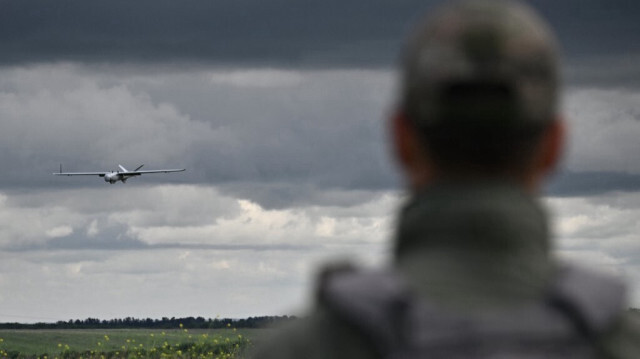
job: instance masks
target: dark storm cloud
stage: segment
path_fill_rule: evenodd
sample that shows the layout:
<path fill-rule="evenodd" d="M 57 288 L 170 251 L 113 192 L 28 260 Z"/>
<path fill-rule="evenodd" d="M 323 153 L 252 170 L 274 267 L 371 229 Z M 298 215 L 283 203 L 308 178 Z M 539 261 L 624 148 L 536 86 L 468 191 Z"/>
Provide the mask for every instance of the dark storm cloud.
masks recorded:
<path fill-rule="evenodd" d="M 111 61 L 138 62 L 168 62 L 181 61 L 262 64 L 266 63 L 303 64 L 361 63 L 386 64 L 394 59 L 398 42 L 404 32 L 407 21 L 431 2 L 417 1 L 343 1 L 255 0 L 222 0 L 218 1 L 198 0 L 176 1 L 171 0 L 105 1 L 63 0 L 58 1 L 30 0 L 24 1 L 4 1 L 0 3 L 0 45 L 3 49 L 2 63 L 36 62 L 65 60 L 95 62 Z"/>
<path fill-rule="evenodd" d="M 173 63 L 178 61 L 253 65 L 314 66 L 389 66 L 395 62 L 401 43 L 412 23 L 425 11 L 441 1 L 407 0 L 221 0 L 214 1 L 204 0 L 103 0 L 97 1 L 75 0 L 30 0 L 16 1 L 0 1 L 0 63 L 51 62 L 68 60 L 86 62 L 156 62 Z M 587 1 L 579 0 L 538 0 L 532 2 L 549 20 L 556 29 L 569 57 L 599 54 L 626 54 L 640 51 L 640 24 L 637 20 L 640 3 L 630 0 Z"/>
<path fill-rule="evenodd" d="M 553 177 L 546 189 L 548 195 L 559 197 L 573 197 L 594 196 L 615 191 L 624 192 L 635 192 L 640 191 L 640 174 L 633 174 L 618 172 L 575 172 L 566 171 Z"/>
<path fill-rule="evenodd" d="M 364 202 L 379 193 L 400 188 L 401 182 L 399 178 L 395 177 L 388 171 L 382 171 L 376 174 L 378 182 L 377 186 L 372 186 L 376 182 L 368 181 L 354 182 L 354 188 L 345 188 L 345 191 L 336 191 L 336 197 L 326 196 L 329 191 L 326 187 L 333 188 L 340 186 L 315 186 L 310 184 L 276 183 L 265 184 L 261 183 L 234 183 L 222 184 L 221 188 L 226 192 L 235 194 L 241 197 L 249 198 L 267 208 L 283 208 L 290 206 L 314 204 L 327 205 L 331 204 L 338 206 Z M 552 176 L 545 187 L 544 195 L 554 197 L 591 197 L 616 192 L 640 192 L 640 174 L 634 174 L 619 172 L 595 171 L 581 172 L 563 171 L 562 173 Z M 367 182 L 371 187 L 356 187 Z M 339 180 L 337 173 L 335 180 Z"/>
<path fill-rule="evenodd" d="M 307 203 L 319 192 L 331 188 L 352 190 L 375 191 L 396 187 L 397 181 L 389 160 L 385 115 L 393 94 L 393 77 L 390 71 L 356 70 L 217 70 L 135 76 L 117 71 L 100 72 L 84 77 L 87 66 L 42 65 L 19 71 L 1 70 L 0 89 L 7 88 L 5 96 L 0 95 L 0 115 L 5 121 L 4 132 L 0 134 L 0 163 L 4 164 L 5 174 L 0 184 L 4 191 L 47 187 L 61 189 L 84 187 L 118 191 L 122 184 L 108 185 L 99 177 L 61 177 L 52 175 L 63 162 L 65 172 L 112 170 L 119 163 L 131 169 L 144 162 L 146 168 L 187 168 L 186 172 L 163 175 L 146 175 L 129 180 L 125 187 L 164 183 L 212 184 L 270 208 Z"/>
<path fill-rule="evenodd" d="M 371 194 L 400 188 L 401 182 L 393 163 L 388 141 L 386 115 L 390 109 L 394 91 L 392 72 L 379 70 L 278 70 L 270 69 L 220 70 L 132 75 L 125 70 L 93 73 L 88 79 L 82 76 L 91 67 L 42 65 L 12 73 L 8 68 L 1 71 L 0 88 L 8 88 L 6 97 L 0 96 L 0 113 L 5 121 L 0 143 L 0 162 L 5 170 L 0 186 L 2 190 L 33 192 L 35 188 L 99 188 L 105 196 L 121 196 L 124 188 L 161 183 L 214 185 L 224 193 L 255 201 L 267 209 L 331 203 L 341 206 L 362 202 Z M 548 190 L 552 196 L 580 196 L 608 192 L 620 186 L 623 191 L 637 188 L 636 176 L 623 173 L 640 173 L 637 157 L 637 94 L 630 92 L 573 89 L 570 93 L 567 118 L 576 120 L 570 127 L 575 134 L 567 174 L 558 176 Z M 129 169 L 143 163 L 148 169 L 186 167 L 186 172 L 163 175 L 147 175 L 111 186 L 98 177 L 64 177 L 52 176 L 62 161 L 67 171 L 110 170 L 120 162 Z M 337 196 L 327 197 L 327 191 L 334 191 Z"/>
<path fill-rule="evenodd" d="M 592 1 L 576 0 L 531 0 L 532 5 L 537 8 L 556 30 L 559 39 L 568 57 L 592 56 L 606 54 L 622 54 L 637 53 L 640 49 L 640 45 L 637 41 L 640 35 L 640 24 L 637 20 L 637 15 L 640 11 L 640 3 L 632 0 L 596 0 Z"/>
<path fill-rule="evenodd" d="M 593 87 L 615 89 L 623 88 L 635 90 L 640 88 L 640 53 L 626 55 L 622 54 L 616 56 L 604 55 L 596 56 L 586 59 L 580 59 L 569 61 L 564 67 L 564 77 L 567 84 L 577 87 Z"/>

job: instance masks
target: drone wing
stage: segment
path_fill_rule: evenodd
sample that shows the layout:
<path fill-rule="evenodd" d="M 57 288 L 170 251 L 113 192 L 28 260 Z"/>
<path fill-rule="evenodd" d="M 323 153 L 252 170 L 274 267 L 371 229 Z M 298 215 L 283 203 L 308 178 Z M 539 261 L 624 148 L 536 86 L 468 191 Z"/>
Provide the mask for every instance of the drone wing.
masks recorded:
<path fill-rule="evenodd" d="M 90 175 L 94 175 L 102 177 L 104 177 L 106 173 L 110 173 L 108 172 L 54 172 L 53 175 L 72 176 Z"/>
<path fill-rule="evenodd" d="M 185 171 L 185 169 L 159 169 L 161 170 L 157 170 L 133 171 L 129 171 L 124 173 L 124 174 L 129 175 L 136 175 L 152 173 L 161 173 L 180 172 Z"/>

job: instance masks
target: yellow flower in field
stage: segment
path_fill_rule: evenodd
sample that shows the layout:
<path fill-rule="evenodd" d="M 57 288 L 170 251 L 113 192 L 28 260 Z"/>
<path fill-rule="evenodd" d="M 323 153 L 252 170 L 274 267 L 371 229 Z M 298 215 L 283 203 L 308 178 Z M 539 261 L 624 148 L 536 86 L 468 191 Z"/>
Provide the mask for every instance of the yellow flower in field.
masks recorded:
<path fill-rule="evenodd" d="M 155 336 L 154 333 L 151 333 L 150 336 L 153 337 Z"/>
<path fill-rule="evenodd" d="M 104 335 L 105 340 L 108 341 L 110 340 L 108 336 L 109 335 Z"/>
<path fill-rule="evenodd" d="M 181 322 L 179 325 L 180 328 L 183 328 L 183 324 Z"/>
<path fill-rule="evenodd" d="M 60 343 L 58 343 L 58 347 L 61 348 L 62 346 L 62 344 Z"/>
<path fill-rule="evenodd" d="M 100 342 L 97 343 L 98 346 L 102 346 L 102 343 Z"/>

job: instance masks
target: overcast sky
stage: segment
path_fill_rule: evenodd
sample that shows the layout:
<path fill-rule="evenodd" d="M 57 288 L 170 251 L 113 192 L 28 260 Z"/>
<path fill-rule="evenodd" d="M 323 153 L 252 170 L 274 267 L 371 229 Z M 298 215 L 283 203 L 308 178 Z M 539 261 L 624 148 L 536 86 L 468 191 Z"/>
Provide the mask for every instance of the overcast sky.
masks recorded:
<path fill-rule="evenodd" d="M 397 61 L 403 41 L 416 19 L 441 1 L 393 0 L 173 0 L 0 0 L 0 228 L 0 321 L 28 322 L 96 318 L 187 316 L 234 317 L 296 313 L 305 306 L 317 265 L 337 256 L 369 265 L 385 263 L 397 209 L 404 194 L 388 149 L 385 118 L 394 103 Z M 563 112 L 570 125 L 571 136 L 564 163 L 548 187 L 543 200 L 554 218 L 557 254 L 627 278 L 631 287 L 631 304 L 640 308 L 640 85 L 640 3 L 636 1 L 531 0 L 556 29 L 564 48 L 564 79 Z M 97 177 L 55 177 L 61 163 L 67 171 L 97 171 L 145 165 L 144 169 L 185 167 L 187 172 L 143 176 L 112 185 Z"/>

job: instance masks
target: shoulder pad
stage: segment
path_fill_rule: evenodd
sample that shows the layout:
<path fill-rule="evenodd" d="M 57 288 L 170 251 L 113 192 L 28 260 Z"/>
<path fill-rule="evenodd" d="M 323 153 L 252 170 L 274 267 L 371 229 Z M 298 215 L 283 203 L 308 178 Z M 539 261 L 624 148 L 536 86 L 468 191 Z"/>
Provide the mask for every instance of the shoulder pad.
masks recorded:
<path fill-rule="evenodd" d="M 579 330 L 588 336 L 594 336 L 604 332 L 612 326 L 620 316 L 625 307 L 626 289 L 623 283 L 617 280 L 598 273 L 574 266 L 563 266 L 556 275 L 549 299 L 552 305 L 569 315 L 577 324 Z"/>
<path fill-rule="evenodd" d="M 361 329 L 378 349 L 384 352 L 397 346 L 401 339 L 397 336 L 404 331 L 400 329 L 402 325 L 401 321 L 409 300 L 409 290 L 401 276 L 390 270 L 370 271 L 338 271 L 339 275 L 333 275 L 325 278 L 320 287 L 320 300 L 340 316 Z"/>

